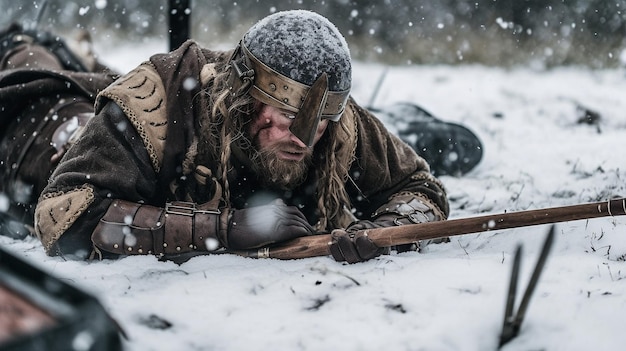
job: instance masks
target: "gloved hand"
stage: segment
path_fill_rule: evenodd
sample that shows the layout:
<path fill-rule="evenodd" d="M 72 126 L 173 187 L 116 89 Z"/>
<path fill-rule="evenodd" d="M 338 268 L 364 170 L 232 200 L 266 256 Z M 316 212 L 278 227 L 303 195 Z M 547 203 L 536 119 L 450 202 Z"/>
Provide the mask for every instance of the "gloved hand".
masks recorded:
<path fill-rule="evenodd" d="M 247 249 L 260 247 L 275 243 L 313 234 L 314 230 L 305 217 L 296 206 L 287 206 L 281 201 L 277 201 L 270 204 L 238 210 L 231 210 L 228 232 L 228 246 L 232 249 Z"/>
<path fill-rule="evenodd" d="M 338 229 L 331 232 L 332 243 L 330 247 L 330 251 L 334 259 L 339 262 L 344 261 L 351 263 L 362 262 L 378 256 L 386 252 L 387 248 L 377 246 L 362 230 L 380 227 L 381 225 L 368 221 L 360 221 L 352 224 L 345 230 Z"/>
<path fill-rule="evenodd" d="M 349 225 L 349 227 L 345 230 L 350 232 L 360 230 L 377 228 L 386 227 L 397 225 L 393 220 L 380 220 L 380 219 L 374 222 L 367 220 L 363 220 L 357 221 Z M 416 251 L 420 248 L 417 242 L 412 244 L 407 244 L 397 245 L 390 248 L 386 248 L 387 251 L 391 250 L 395 250 L 399 253 L 410 251 Z"/>

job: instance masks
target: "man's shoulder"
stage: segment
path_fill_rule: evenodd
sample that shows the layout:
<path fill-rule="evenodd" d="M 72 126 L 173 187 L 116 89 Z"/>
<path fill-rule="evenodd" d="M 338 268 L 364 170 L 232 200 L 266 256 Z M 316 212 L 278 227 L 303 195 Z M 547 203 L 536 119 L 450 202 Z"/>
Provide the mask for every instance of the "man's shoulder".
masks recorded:
<path fill-rule="evenodd" d="M 346 115 L 352 115 L 351 117 L 359 128 L 365 131 L 374 131 L 387 133 L 386 128 L 380 119 L 369 110 L 365 108 L 360 105 L 350 96 L 346 108 Z"/>
<path fill-rule="evenodd" d="M 193 39 L 189 39 L 176 49 L 172 51 L 164 53 L 160 53 L 152 55 L 149 60 L 154 66 L 157 71 L 165 78 L 172 73 L 172 67 L 176 67 L 177 72 L 181 71 L 188 74 L 198 73 L 205 64 L 210 63 L 214 63 L 222 61 L 226 62 L 232 53 L 232 50 L 226 51 L 212 50 L 205 47 Z"/>
<path fill-rule="evenodd" d="M 142 139 L 148 151 L 155 170 L 159 170 L 162 163 L 164 146 L 167 133 L 167 113 L 164 84 L 151 64 L 146 62 L 125 75 L 109 86 L 99 94 L 96 100 L 96 113 L 99 113 L 108 101 L 114 101 L 122 110 Z"/>

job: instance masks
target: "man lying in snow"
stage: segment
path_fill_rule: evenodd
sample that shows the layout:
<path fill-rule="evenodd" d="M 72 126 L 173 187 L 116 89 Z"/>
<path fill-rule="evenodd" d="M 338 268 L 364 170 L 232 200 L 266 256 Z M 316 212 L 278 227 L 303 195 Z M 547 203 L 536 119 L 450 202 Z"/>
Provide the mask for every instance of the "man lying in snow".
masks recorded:
<path fill-rule="evenodd" d="M 358 233 L 360 229 L 444 220 L 450 212 L 444 187 L 413 148 L 387 131 L 380 121 L 351 98 L 351 60 L 347 44 L 335 26 L 322 16 L 308 11 L 285 11 L 268 16 L 250 28 L 232 52 L 210 51 L 189 40 L 174 52 L 156 55 L 121 78 L 96 62 L 78 59 L 57 37 L 46 42 L 39 36 L 8 31 L 1 39 L 0 108 L 3 134 L 0 146 L 0 190 L 9 199 L 3 215 L 3 232 L 20 233 L 19 223 L 32 224 L 47 253 L 80 259 L 135 254 L 151 254 L 171 258 L 230 249 L 252 249 L 308 235 L 332 232 L 331 253 L 336 260 L 353 263 L 370 259 L 388 251 Z M 441 129 L 445 124 L 433 118 L 424 123 Z M 418 244 L 393 248 L 400 251 L 418 248 Z M 38 199 L 33 218 L 34 197 Z"/>

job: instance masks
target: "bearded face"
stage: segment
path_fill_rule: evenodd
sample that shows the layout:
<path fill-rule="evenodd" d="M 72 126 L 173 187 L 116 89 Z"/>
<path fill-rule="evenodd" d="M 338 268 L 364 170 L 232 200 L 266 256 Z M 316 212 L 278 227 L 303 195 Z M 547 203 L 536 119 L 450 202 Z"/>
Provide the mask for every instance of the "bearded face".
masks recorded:
<path fill-rule="evenodd" d="M 285 190 L 293 189 L 302 183 L 305 179 L 311 164 L 312 155 L 308 149 L 298 151 L 304 155 L 300 160 L 287 159 L 280 157 L 281 152 L 286 149 L 293 147 L 292 145 L 284 145 L 278 144 L 276 145 L 268 146 L 256 151 L 252 158 L 253 169 L 265 185 L 274 188 Z"/>
<path fill-rule="evenodd" d="M 263 105 L 250 124 L 248 132 L 256 150 L 251 158 L 253 169 L 264 183 L 268 186 L 286 190 L 293 189 L 304 181 L 311 163 L 313 146 L 309 148 L 299 139 L 292 134 L 289 128 L 294 118 L 292 113 L 267 105 Z M 321 138 L 327 128 L 328 120 L 322 120 L 318 125 L 313 145 Z"/>

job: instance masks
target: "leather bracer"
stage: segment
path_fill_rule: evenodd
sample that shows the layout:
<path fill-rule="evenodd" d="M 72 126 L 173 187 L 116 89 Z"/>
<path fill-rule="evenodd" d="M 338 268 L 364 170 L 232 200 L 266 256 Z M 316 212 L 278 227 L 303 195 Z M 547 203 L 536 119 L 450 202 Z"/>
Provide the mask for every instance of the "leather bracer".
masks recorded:
<path fill-rule="evenodd" d="M 400 225 L 421 223 L 444 220 L 446 217 L 442 211 L 428 201 L 419 197 L 420 196 L 410 193 L 402 193 L 391 198 L 390 201 L 376 210 L 372 217 L 375 223 L 384 223 L 387 225 Z"/>
<path fill-rule="evenodd" d="M 217 208 L 211 209 L 197 208 L 196 204 L 188 202 L 170 202 L 163 208 L 120 200 L 114 200 L 92 234 L 92 241 L 95 248 L 116 254 L 154 254 L 160 256 L 184 253 L 194 251 L 212 251 L 222 246 L 226 235 L 227 226 L 220 223 L 225 216 Z"/>

